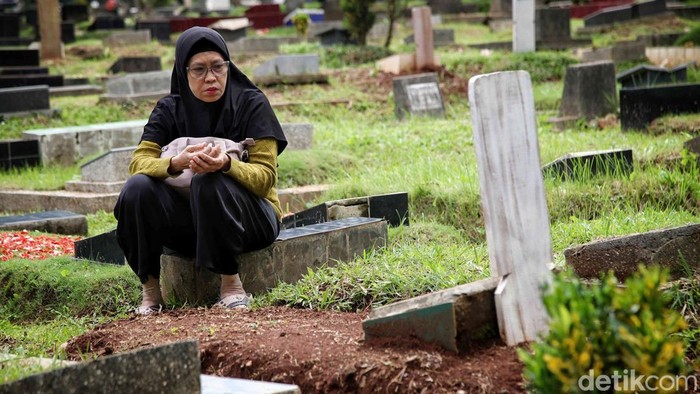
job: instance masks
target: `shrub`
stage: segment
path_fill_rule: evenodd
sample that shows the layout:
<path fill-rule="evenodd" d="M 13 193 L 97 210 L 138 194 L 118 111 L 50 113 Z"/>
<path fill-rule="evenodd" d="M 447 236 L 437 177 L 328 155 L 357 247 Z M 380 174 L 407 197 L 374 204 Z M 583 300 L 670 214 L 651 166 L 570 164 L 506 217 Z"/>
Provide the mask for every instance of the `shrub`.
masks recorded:
<path fill-rule="evenodd" d="M 366 45 L 366 41 L 367 35 L 374 23 L 376 15 L 370 10 L 370 7 L 375 0 L 341 0 L 341 7 L 344 13 L 344 24 L 347 28 L 351 36 L 358 44 L 363 46 Z"/>
<path fill-rule="evenodd" d="M 684 358 L 685 343 L 679 334 L 687 325 L 681 315 L 668 307 L 669 299 L 659 288 L 666 280 L 667 272 L 656 268 L 640 267 L 639 272 L 628 279 L 621 288 L 611 273 L 603 277 L 600 284 L 586 285 L 575 278 L 556 277 L 549 292 L 544 296 L 544 302 L 551 319 L 548 333 L 542 341 L 532 346 L 532 354 L 520 348 L 519 355 L 525 365 L 524 373 L 532 391 L 546 393 L 576 393 L 591 387 L 594 382 L 608 382 L 606 387 L 615 392 L 626 390 L 637 391 L 639 387 L 630 386 L 631 381 L 642 376 L 660 378 L 641 380 L 655 391 L 661 381 L 666 383 L 688 371 Z M 620 386 L 610 385 L 613 381 Z"/>

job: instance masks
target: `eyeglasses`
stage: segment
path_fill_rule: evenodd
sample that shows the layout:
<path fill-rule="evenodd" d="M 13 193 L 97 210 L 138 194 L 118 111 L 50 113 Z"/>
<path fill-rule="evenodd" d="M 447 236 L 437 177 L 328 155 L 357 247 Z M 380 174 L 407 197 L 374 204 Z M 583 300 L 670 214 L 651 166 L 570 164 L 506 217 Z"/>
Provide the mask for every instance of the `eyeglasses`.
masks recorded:
<path fill-rule="evenodd" d="M 197 65 L 190 67 L 186 67 L 186 69 L 192 78 L 197 79 L 205 78 L 206 75 L 210 70 L 215 77 L 220 77 L 226 75 L 228 71 L 229 67 L 229 61 L 223 61 L 225 62 L 213 64 L 211 67 L 206 67 L 203 65 Z"/>

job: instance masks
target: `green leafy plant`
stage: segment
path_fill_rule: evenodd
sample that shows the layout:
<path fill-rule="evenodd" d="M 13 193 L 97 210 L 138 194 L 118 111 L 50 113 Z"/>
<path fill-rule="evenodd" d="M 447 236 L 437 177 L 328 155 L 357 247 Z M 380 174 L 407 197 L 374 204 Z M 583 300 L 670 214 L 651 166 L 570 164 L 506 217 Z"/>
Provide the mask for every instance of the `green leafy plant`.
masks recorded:
<path fill-rule="evenodd" d="M 680 314 L 669 307 L 669 295 L 661 290 L 668 274 L 657 267 L 647 268 L 640 266 L 639 271 L 625 281 L 625 286 L 620 286 L 612 273 L 605 275 L 599 284 L 586 285 L 577 278 L 570 278 L 565 275 L 555 277 L 551 289 L 544 297 L 544 302 L 551 320 L 548 333 L 541 342 L 533 344 L 531 353 L 520 348 L 519 355 L 525 366 L 524 375 L 533 391 L 545 393 L 575 393 L 591 388 L 606 391 L 600 387 L 607 387 L 615 392 L 628 391 L 631 378 L 642 376 L 645 386 L 656 390 L 660 381 L 666 382 L 689 372 L 684 360 L 685 344 L 679 333 L 686 327 L 686 322 Z M 684 379 L 677 379 L 678 385 L 683 386 Z M 652 376 L 659 379 L 645 379 Z"/>
<path fill-rule="evenodd" d="M 292 22 L 298 35 L 306 41 L 309 26 L 310 22 L 310 18 L 308 14 L 301 12 L 297 14 L 292 18 Z"/>

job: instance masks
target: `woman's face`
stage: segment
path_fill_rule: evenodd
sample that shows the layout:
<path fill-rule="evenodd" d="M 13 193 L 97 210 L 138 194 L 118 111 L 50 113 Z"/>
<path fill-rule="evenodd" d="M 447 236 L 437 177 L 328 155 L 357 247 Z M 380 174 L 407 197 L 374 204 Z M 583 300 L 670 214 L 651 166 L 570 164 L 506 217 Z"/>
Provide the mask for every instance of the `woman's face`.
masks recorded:
<path fill-rule="evenodd" d="M 215 51 L 199 52 L 191 57 L 187 66 L 187 76 L 190 89 L 196 98 L 208 103 L 214 102 L 221 98 L 224 92 L 228 75 L 228 64 L 218 52 Z"/>

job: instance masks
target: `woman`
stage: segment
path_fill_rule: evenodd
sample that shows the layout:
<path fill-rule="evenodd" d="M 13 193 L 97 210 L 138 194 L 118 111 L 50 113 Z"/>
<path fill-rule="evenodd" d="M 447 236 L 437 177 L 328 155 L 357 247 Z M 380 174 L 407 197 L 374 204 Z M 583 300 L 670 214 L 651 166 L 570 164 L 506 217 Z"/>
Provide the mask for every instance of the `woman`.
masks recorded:
<path fill-rule="evenodd" d="M 225 40 L 210 28 L 194 27 L 184 32 L 177 40 L 170 94 L 158 101 L 150 116 L 130 164 L 131 177 L 122 189 L 114 210 L 117 221 L 117 238 L 130 266 L 142 281 L 143 299 L 137 313 L 148 314 L 161 309 L 164 304 L 159 286 L 160 256 L 164 246 L 195 258 L 197 266 L 206 268 L 221 275 L 220 298 L 216 305 L 231 308 L 247 308 L 251 300 L 243 288 L 238 272 L 237 256 L 246 252 L 263 248 L 275 241 L 280 229 L 281 210 L 276 190 L 277 172 L 277 157 L 284 149 L 287 143 L 280 125 L 266 97 L 231 61 Z M 191 146 L 173 158 L 161 158 L 161 149 L 177 137 L 193 137 L 215 136 L 236 141 L 253 138 L 256 144 L 249 147 L 248 162 L 234 160 L 219 147 Z M 189 196 L 185 197 L 162 181 L 189 168 L 194 173 Z"/>

